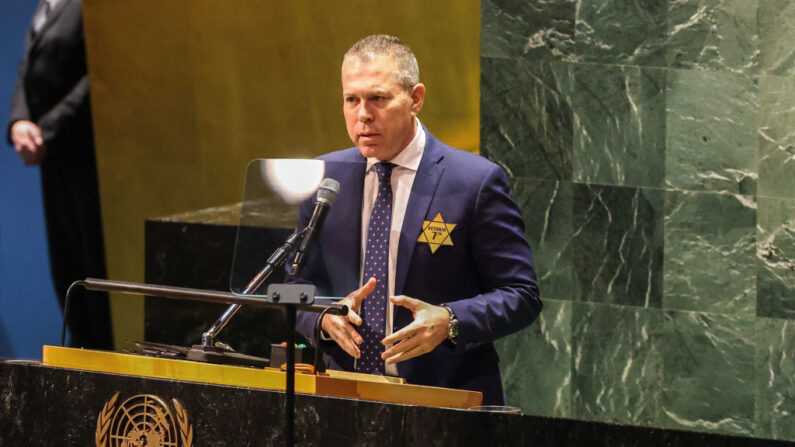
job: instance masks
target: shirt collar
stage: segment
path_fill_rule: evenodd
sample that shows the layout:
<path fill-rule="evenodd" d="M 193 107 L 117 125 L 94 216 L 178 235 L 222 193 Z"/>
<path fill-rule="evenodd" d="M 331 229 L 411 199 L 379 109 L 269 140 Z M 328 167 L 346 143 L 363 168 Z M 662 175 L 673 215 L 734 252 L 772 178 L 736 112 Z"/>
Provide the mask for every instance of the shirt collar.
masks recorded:
<path fill-rule="evenodd" d="M 416 171 L 418 168 L 423 154 L 426 140 L 426 133 L 419 119 L 415 117 L 417 126 L 415 134 L 413 138 L 406 148 L 388 162 L 404 168 Z M 367 158 L 367 171 L 369 171 L 374 165 L 381 161 L 374 157 Z"/>

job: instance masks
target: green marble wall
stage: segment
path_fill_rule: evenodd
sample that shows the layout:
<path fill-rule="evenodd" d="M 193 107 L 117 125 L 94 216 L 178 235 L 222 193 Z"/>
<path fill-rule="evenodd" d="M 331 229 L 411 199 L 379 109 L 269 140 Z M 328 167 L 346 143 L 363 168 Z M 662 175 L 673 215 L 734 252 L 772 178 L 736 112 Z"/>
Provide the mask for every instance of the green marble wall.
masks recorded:
<path fill-rule="evenodd" d="M 502 165 L 513 180 L 515 195 L 524 213 L 537 264 L 545 307 L 537 324 L 498 343 L 509 401 L 534 414 L 795 440 L 795 1 L 785 0 L 482 0 L 481 153 Z"/>

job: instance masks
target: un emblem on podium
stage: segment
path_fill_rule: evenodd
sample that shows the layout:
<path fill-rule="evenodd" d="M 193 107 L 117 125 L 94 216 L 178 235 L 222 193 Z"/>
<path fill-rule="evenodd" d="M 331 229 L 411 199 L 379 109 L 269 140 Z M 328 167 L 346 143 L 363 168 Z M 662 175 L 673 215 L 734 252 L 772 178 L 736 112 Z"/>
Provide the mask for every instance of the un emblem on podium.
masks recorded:
<path fill-rule="evenodd" d="M 117 406 L 119 395 L 118 391 L 105 404 L 98 416 L 95 437 L 96 447 L 136 447 L 140 446 L 157 447 L 193 447 L 193 428 L 188 419 L 187 412 L 178 400 L 172 398 L 173 408 L 158 396 L 146 394 L 130 397 Z"/>

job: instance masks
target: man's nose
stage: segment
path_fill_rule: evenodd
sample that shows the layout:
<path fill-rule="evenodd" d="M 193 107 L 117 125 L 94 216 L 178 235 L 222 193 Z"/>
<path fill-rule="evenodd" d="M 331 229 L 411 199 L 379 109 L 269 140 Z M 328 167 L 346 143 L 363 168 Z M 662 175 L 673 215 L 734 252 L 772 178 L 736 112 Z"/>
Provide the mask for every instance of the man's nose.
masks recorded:
<path fill-rule="evenodd" d="M 358 115 L 357 117 L 359 121 L 364 122 L 368 122 L 372 121 L 373 117 L 371 112 L 370 107 L 367 101 L 361 101 L 358 111 Z"/>

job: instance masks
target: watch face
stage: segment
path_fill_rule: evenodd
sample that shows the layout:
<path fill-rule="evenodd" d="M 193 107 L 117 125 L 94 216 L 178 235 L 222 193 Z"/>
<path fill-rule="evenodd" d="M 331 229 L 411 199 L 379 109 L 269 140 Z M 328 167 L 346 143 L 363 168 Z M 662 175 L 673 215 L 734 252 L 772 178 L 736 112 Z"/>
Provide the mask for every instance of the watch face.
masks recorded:
<path fill-rule="evenodd" d="M 458 336 L 458 320 L 451 320 L 448 324 L 447 328 L 447 332 L 448 338 L 453 339 L 457 338 Z"/>

